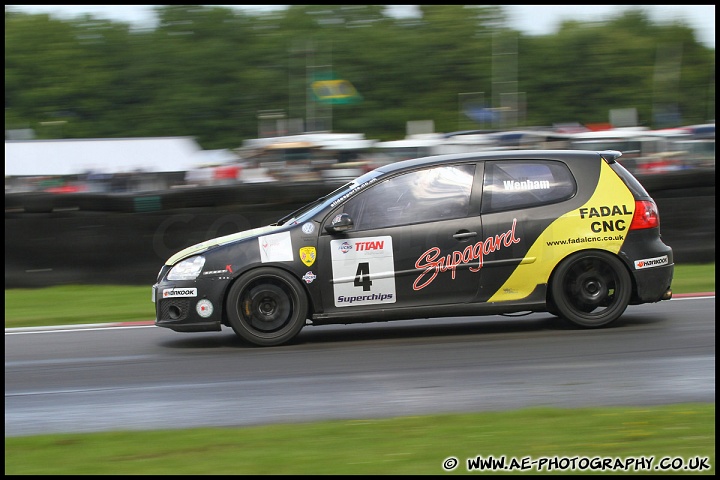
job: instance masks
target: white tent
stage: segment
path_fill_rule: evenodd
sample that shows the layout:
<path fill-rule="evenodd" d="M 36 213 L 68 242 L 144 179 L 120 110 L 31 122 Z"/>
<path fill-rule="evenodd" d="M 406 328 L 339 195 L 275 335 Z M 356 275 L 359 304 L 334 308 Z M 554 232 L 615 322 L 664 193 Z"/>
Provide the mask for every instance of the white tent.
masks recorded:
<path fill-rule="evenodd" d="M 68 175 L 82 174 L 90 171 L 106 174 L 138 171 L 149 172 L 174 172 L 191 170 L 204 161 L 203 151 L 192 137 L 149 137 L 147 138 L 94 139 L 31 140 L 27 141 L 5 141 L 5 176 Z"/>

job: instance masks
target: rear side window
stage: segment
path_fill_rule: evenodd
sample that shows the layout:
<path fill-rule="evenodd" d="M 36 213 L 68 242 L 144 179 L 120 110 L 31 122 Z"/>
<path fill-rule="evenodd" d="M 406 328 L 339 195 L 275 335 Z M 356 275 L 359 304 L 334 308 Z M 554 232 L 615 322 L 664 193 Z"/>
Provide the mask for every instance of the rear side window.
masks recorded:
<path fill-rule="evenodd" d="M 486 213 L 545 205 L 566 200 L 574 196 L 576 192 L 576 183 L 569 169 L 564 163 L 555 161 L 526 161 L 512 160 L 510 161 L 490 161 L 486 163 L 482 203 L 482 212 Z"/>

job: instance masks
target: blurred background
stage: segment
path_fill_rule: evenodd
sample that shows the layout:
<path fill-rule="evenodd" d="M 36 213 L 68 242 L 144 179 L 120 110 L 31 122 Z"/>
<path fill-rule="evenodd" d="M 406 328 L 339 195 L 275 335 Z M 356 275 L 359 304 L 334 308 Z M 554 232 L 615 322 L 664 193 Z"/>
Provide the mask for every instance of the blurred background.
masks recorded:
<path fill-rule="evenodd" d="M 460 5 L 122 6 L 122 14 L 112 6 L 9 6 L 5 7 L 5 169 L 6 287 L 83 283 L 151 284 L 161 264 L 175 251 L 208 238 L 267 223 L 378 165 L 416 156 L 495 149 L 557 148 L 623 151 L 621 162 L 637 176 L 659 203 L 664 239 L 676 249 L 676 262 L 714 261 L 715 86 L 714 6 L 464 6 Z"/>

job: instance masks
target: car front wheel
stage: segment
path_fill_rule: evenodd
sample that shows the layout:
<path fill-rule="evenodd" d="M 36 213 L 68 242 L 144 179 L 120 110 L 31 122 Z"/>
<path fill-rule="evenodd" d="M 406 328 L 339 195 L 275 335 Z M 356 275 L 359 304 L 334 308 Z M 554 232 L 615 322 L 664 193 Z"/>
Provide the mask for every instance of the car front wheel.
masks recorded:
<path fill-rule="evenodd" d="M 235 333 L 248 342 L 261 346 L 273 346 L 285 343 L 295 337 L 305 324 L 308 311 L 308 301 L 304 290 L 299 282 L 285 271 L 269 268 L 262 268 L 251 272 L 238 279 L 232 286 L 227 296 L 226 305 L 229 322 Z"/>
<path fill-rule="evenodd" d="M 625 311 L 631 298 L 632 282 L 629 273 L 623 264 L 616 256 L 604 251 L 594 251 L 592 252 L 579 252 L 569 257 L 562 262 L 555 273 L 551 285 L 551 304 L 559 316 L 582 327 L 599 327 L 604 326 L 618 319 Z"/>

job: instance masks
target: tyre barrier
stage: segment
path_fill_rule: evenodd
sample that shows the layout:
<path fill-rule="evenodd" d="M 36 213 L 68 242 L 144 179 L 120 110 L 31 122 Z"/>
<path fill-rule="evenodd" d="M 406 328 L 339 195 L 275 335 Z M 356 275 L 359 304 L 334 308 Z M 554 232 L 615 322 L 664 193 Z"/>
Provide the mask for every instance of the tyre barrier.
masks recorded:
<path fill-rule="evenodd" d="M 293 184 L 252 184 L 228 186 L 181 188 L 158 192 L 100 194 L 96 193 L 54 194 L 40 193 L 6 194 L 5 233 L 5 288 L 31 288 L 72 283 L 146 285 L 152 284 L 159 269 L 169 256 L 181 249 L 211 238 L 269 224 L 338 187 L 333 185 L 309 182 Z M 676 263 L 702 263 L 715 261 L 715 199 L 714 176 L 705 173 L 702 177 L 683 175 L 665 177 L 665 181 L 642 181 L 660 208 L 662 239 L 673 248 Z"/>

